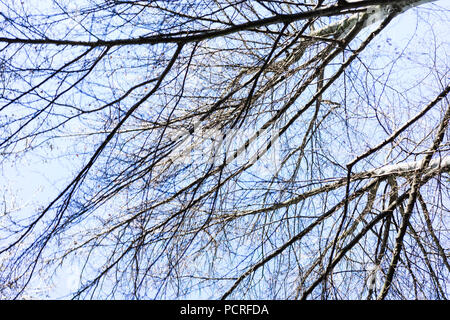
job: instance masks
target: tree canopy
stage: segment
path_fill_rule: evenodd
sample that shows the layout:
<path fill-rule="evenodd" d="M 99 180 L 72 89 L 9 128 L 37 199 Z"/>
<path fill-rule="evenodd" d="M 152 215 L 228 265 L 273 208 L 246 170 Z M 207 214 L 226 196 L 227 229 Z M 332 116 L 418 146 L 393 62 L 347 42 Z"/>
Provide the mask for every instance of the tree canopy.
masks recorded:
<path fill-rule="evenodd" d="M 0 0 L 0 161 L 3 178 L 0 188 L 3 200 L 0 211 L 0 298 L 43 297 L 60 285 L 61 274 L 77 280 L 64 288 L 71 298 L 180 299 L 191 298 L 228 299 L 445 299 L 449 297 L 449 182 L 450 158 L 448 136 L 449 115 L 448 10 L 440 0 L 287 1 L 183 0 L 176 1 L 78 0 L 16 1 Z M 31 171 L 43 176 L 41 191 L 35 195 L 21 193 L 17 184 L 31 184 Z M 14 171 L 23 173 L 22 181 L 14 181 Z"/>

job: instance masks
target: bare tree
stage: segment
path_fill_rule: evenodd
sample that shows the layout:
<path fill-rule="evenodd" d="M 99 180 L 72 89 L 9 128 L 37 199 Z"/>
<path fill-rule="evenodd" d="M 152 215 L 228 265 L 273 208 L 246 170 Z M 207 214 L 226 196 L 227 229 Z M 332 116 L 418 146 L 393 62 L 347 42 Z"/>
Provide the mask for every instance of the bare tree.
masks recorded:
<path fill-rule="evenodd" d="M 137 1 L 51 0 L 43 2 L 1 0 L 1 45 L 0 148 L 3 173 L 32 159 L 59 160 L 68 169 L 58 175 L 68 178 L 53 198 L 25 206 L 4 190 L 0 226 L 0 297 L 25 298 L 43 294 L 33 289 L 51 288 L 60 273 L 78 278 L 70 295 L 74 298 L 129 298 L 350 299 L 447 299 L 450 270 L 448 230 L 450 159 L 448 137 L 448 42 L 437 24 L 449 18 L 440 1 L 423 0 L 297 1 Z M 397 27 L 406 19 L 412 22 L 409 29 Z"/>

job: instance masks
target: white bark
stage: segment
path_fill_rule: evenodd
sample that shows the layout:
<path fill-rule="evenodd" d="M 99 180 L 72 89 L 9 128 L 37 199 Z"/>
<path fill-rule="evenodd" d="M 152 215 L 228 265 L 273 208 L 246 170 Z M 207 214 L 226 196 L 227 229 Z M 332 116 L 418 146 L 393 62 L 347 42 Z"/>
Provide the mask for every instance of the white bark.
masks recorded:
<path fill-rule="evenodd" d="M 406 0 L 399 2 L 393 1 L 393 4 L 389 5 L 376 5 L 367 7 L 367 11 L 364 13 L 357 13 L 353 15 L 326 26 L 311 33 L 310 36 L 320 37 L 335 34 L 339 31 L 341 34 L 345 34 L 353 28 L 356 23 L 364 19 L 365 20 L 364 26 L 367 27 L 386 18 L 389 13 L 396 7 L 399 9 L 397 15 L 417 6 L 427 3 L 437 1 L 435 0 Z"/>
<path fill-rule="evenodd" d="M 407 174 L 419 169 L 423 161 L 422 160 L 413 162 L 394 164 L 396 165 L 387 165 L 379 168 L 364 172 L 362 175 L 375 176 L 398 175 Z M 446 156 L 431 160 L 426 170 L 427 171 L 435 170 L 444 171 L 450 171 L 450 156 Z"/>

